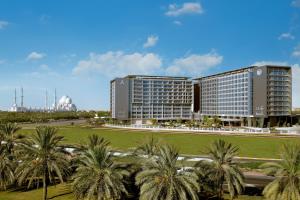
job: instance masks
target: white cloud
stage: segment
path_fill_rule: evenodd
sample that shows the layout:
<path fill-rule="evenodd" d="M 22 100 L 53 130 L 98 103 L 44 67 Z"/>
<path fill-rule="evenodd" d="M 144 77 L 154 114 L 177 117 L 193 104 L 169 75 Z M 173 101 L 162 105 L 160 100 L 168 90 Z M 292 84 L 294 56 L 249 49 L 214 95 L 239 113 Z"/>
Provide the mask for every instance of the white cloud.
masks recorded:
<path fill-rule="evenodd" d="M 177 20 L 176 20 L 172 22 L 175 23 L 173 24 L 180 26 L 182 25 L 182 22 Z"/>
<path fill-rule="evenodd" d="M 300 107 L 300 76 L 300 66 L 299 64 L 296 64 L 292 65 L 292 87 L 293 87 L 292 91 L 293 107 Z"/>
<path fill-rule="evenodd" d="M 147 40 L 144 44 L 143 47 L 146 48 L 152 47 L 156 45 L 159 39 L 159 37 L 158 36 L 150 35 L 152 36 L 148 36 Z"/>
<path fill-rule="evenodd" d="M 295 57 L 300 58 L 300 45 L 299 45 L 295 47 L 293 53 L 292 51 L 292 56 Z"/>
<path fill-rule="evenodd" d="M 287 66 L 288 64 L 287 62 L 275 61 L 258 61 L 254 63 L 253 62 L 252 66 L 257 66 L 272 65 L 283 66 Z"/>
<path fill-rule="evenodd" d="M 44 71 L 50 71 L 50 69 L 48 65 L 47 64 L 43 64 L 39 66 L 40 69 Z"/>
<path fill-rule="evenodd" d="M 120 51 L 110 51 L 103 54 L 90 53 L 88 59 L 79 61 L 77 65 L 73 70 L 73 74 L 89 73 L 93 73 L 95 72 L 106 76 L 112 78 L 112 77 L 128 75 L 129 74 L 154 74 L 158 73 L 161 69 L 162 63 L 161 59 L 158 55 L 151 53 L 144 54 L 140 53 L 125 54 L 124 52 Z"/>
<path fill-rule="evenodd" d="M 194 54 L 181 58 L 175 59 L 172 64 L 173 65 L 169 66 L 166 70 L 167 75 L 185 75 L 198 76 L 212 68 L 213 68 L 220 64 L 223 60 L 223 56 L 219 55 L 215 52 L 209 52 L 211 53 L 203 54 L 204 55 L 198 54 Z"/>
<path fill-rule="evenodd" d="M 1 60 L 0 58 L 0 65 L 5 63 L 6 61 L 5 60 Z"/>
<path fill-rule="evenodd" d="M 9 24 L 9 22 L 0 20 L 0 30 L 6 28 Z"/>
<path fill-rule="evenodd" d="M 187 2 L 185 3 L 184 3 L 180 6 L 179 6 L 176 4 L 170 4 L 168 8 L 168 10 L 165 14 L 165 15 L 174 17 L 187 14 L 200 14 L 204 12 L 204 11 L 200 3 L 194 2 Z"/>
<path fill-rule="evenodd" d="M 294 40 L 295 38 L 295 36 L 290 33 L 283 33 L 277 38 L 280 40 L 287 39 Z"/>
<path fill-rule="evenodd" d="M 295 50 L 294 52 L 293 50 L 292 56 L 295 57 L 300 57 L 300 50 Z"/>
<path fill-rule="evenodd" d="M 300 7 L 300 0 L 293 0 L 291 4 L 293 7 Z"/>
<path fill-rule="evenodd" d="M 31 61 L 34 60 L 38 60 L 43 58 L 47 55 L 43 53 L 33 52 L 32 52 L 27 56 L 27 60 Z"/>

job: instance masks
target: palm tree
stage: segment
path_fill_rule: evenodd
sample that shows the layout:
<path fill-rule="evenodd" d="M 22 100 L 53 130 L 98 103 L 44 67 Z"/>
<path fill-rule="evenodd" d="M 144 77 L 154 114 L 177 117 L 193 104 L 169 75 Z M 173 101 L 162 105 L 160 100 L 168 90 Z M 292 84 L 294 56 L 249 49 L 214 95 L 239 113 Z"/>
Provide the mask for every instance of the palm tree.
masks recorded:
<path fill-rule="evenodd" d="M 281 156 L 281 161 L 278 163 L 266 163 L 261 166 L 269 175 L 275 175 L 275 180 L 270 183 L 264 188 L 263 192 L 264 196 L 268 199 L 275 200 L 296 200 L 300 199 L 300 145 L 292 145 L 284 144 Z"/>
<path fill-rule="evenodd" d="M 100 136 L 95 134 L 92 134 L 88 136 L 88 138 L 87 142 L 86 142 L 82 144 L 75 144 L 73 148 L 75 149 L 75 151 L 79 153 L 84 151 L 90 148 L 93 148 L 99 145 L 102 145 L 107 146 L 111 143 L 109 141 Z"/>
<path fill-rule="evenodd" d="M 17 137 L 15 133 L 21 128 L 14 123 L 9 123 L 5 124 L 1 124 L 0 127 L 0 189 L 4 189 L 5 190 L 8 185 L 14 182 L 14 175 L 15 163 L 13 159 L 14 158 L 13 151 L 17 138 Z"/>
<path fill-rule="evenodd" d="M 211 164 L 208 162 L 201 162 L 201 164 L 199 167 L 199 163 L 196 163 L 195 167 L 195 171 L 198 177 L 198 181 L 200 189 L 200 191 L 199 193 L 201 198 L 199 199 L 208 199 L 215 196 L 217 189 L 215 182 L 215 180 L 213 180 L 211 172 L 212 172 L 211 168 Z"/>
<path fill-rule="evenodd" d="M 197 181 L 198 178 L 196 174 L 192 169 L 182 168 L 180 169 L 176 167 L 177 160 L 179 155 L 177 151 L 173 147 L 167 146 L 163 146 L 159 148 L 157 156 L 156 156 L 144 163 L 142 171 L 137 174 L 136 179 L 136 183 L 140 188 L 140 199 L 145 200 L 157 200 L 161 199 L 170 200 L 185 200 L 189 199 L 196 200 L 198 199 L 197 192 L 199 191 L 199 187 Z"/>
<path fill-rule="evenodd" d="M 100 146 L 102 145 L 107 146 L 111 143 L 110 142 L 106 140 L 102 137 L 98 135 L 94 134 L 90 135 L 88 137 L 88 142 L 86 146 L 88 149 L 88 147 L 93 148 L 100 145 Z"/>
<path fill-rule="evenodd" d="M 39 187 L 39 181 L 42 180 L 43 184 L 43 199 L 46 200 L 47 198 L 47 188 L 49 183 L 55 183 L 57 176 L 60 182 L 64 182 L 64 176 L 68 174 L 69 163 L 65 152 L 62 147 L 59 146 L 63 139 L 63 137 L 57 135 L 57 129 L 53 127 L 42 126 L 36 128 L 36 133 L 22 142 L 18 144 L 18 151 L 17 153 L 21 161 L 19 165 L 16 170 L 16 176 L 20 185 L 24 183 L 24 182 L 28 183 L 28 189 L 35 181 Z"/>
<path fill-rule="evenodd" d="M 2 189 L 6 190 L 7 185 L 13 183 L 14 179 L 14 164 L 9 158 L 6 150 L 4 147 L 0 145 L 0 189 Z"/>
<path fill-rule="evenodd" d="M 148 158 L 153 156 L 157 154 L 158 149 L 159 145 L 159 141 L 152 136 L 150 137 L 152 138 L 147 138 L 145 143 L 144 143 L 140 145 L 135 149 L 134 154 L 137 155 L 147 156 Z"/>
<path fill-rule="evenodd" d="M 112 159 L 112 155 L 109 151 L 108 146 L 101 144 L 102 145 L 97 145 L 93 148 L 89 148 L 80 154 L 80 162 L 75 174 L 73 177 L 74 180 L 72 184 L 72 188 L 77 199 L 95 199 L 99 200 L 110 199 L 121 199 L 128 193 L 125 187 L 125 183 L 124 178 L 128 176 L 129 172 L 125 169 L 124 169 L 119 165 L 114 163 Z"/>
<path fill-rule="evenodd" d="M 17 138 L 16 133 L 17 131 L 21 129 L 16 123 L 7 123 L 5 124 L 1 124 L 0 127 L 0 140 L 1 144 L 0 145 L 5 145 L 8 152 L 9 156 L 11 156 L 13 150 L 14 144 Z"/>
<path fill-rule="evenodd" d="M 204 168 L 208 170 L 210 179 L 214 181 L 216 185 L 217 189 L 217 198 L 222 199 L 224 191 L 223 187 L 225 182 L 232 199 L 242 192 L 244 184 L 244 178 L 243 174 L 238 165 L 238 163 L 234 162 L 234 158 L 237 154 L 239 149 L 238 147 L 226 142 L 222 140 L 217 140 L 211 146 L 208 153 L 210 157 L 211 161 L 203 160 L 198 162 L 195 166 L 199 168 Z"/>

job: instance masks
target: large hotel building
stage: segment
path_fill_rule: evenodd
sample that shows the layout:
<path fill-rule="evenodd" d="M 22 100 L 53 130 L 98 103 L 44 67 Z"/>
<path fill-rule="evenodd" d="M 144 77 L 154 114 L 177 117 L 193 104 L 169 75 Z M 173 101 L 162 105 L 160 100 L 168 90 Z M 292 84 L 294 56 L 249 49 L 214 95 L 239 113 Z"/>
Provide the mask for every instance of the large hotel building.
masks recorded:
<path fill-rule="evenodd" d="M 192 93 L 192 82 L 189 78 L 183 77 L 152 76 L 144 76 L 132 75 L 121 78 L 117 78 L 111 81 L 110 93 L 111 99 L 111 110 L 112 118 L 123 120 L 129 120 L 133 123 L 145 123 L 151 119 L 164 120 L 182 119 L 187 120 L 191 119 L 192 113 L 192 100 L 193 102 Z"/>
<path fill-rule="evenodd" d="M 127 76 L 123 78 L 117 78 L 111 81 L 111 106 L 112 118 L 123 120 L 129 120 L 133 123 L 145 123 L 151 119 L 164 120 L 174 120 L 178 119 L 187 120 L 191 119 L 200 120 L 203 116 L 216 117 L 220 118 L 224 123 L 239 125 L 256 126 L 260 123 L 267 125 L 275 125 L 282 118 L 289 116 L 292 108 L 292 83 L 291 68 L 288 66 L 252 66 L 235 70 L 198 78 L 192 80 L 186 77 L 146 76 Z"/>

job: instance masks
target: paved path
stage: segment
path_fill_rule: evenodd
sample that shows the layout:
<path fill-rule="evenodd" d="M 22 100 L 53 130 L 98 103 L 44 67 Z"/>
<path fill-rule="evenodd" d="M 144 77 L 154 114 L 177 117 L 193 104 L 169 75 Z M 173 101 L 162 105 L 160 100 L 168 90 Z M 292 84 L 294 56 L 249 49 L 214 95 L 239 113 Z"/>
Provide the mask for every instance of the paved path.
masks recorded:
<path fill-rule="evenodd" d="M 21 128 L 28 129 L 35 128 L 37 126 L 64 126 L 71 125 L 73 123 L 75 125 L 83 124 L 86 123 L 86 119 L 76 119 L 72 120 L 60 120 L 54 121 L 43 123 L 22 123 L 19 125 L 23 127 Z"/>

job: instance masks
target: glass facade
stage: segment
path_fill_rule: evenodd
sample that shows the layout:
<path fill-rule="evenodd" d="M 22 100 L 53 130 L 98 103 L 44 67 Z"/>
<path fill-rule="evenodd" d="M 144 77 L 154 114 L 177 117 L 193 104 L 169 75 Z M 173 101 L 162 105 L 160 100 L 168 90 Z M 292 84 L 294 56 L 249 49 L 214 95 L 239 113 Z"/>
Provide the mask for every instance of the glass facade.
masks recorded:
<path fill-rule="evenodd" d="M 113 82 L 111 83 L 110 92 L 110 100 L 111 98 L 110 103 L 110 105 L 112 118 L 116 118 L 116 114 L 115 103 L 115 84 L 117 83 Z"/>
<path fill-rule="evenodd" d="M 290 115 L 292 94 L 291 89 L 291 67 L 271 66 L 263 66 L 266 71 L 266 76 L 259 76 L 262 72 L 260 68 L 255 66 L 222 73 L 197 79 L 197 83 L 200 89 L 199 99 L 200 105 L 200 114 L 210 116 L 249 117 L 253 116 L 253 94 L 254 92 L 260 96 L 265 96 L 262 101 L 266 102 L 267 111 L 266 116 L 285 116 Z M 254 69 L 258 70 L 258 76 L 265 83 L 254 90 L 253 83 Z M 259 90 L 264 87 L 267 89 L 261 91 Z"/>
<path fill-rule="evenodd" d="M 291 110 L 291 87 L 292 87 L 290 70 L 288 70 L 284 68 L 273 67 L 269 67 L 268 70 L 268 115 L 271 116 L 285 116 L 290 114 Z"/>
<path fill-rule="evenodd" d="M 252 114 L 251 101 L 252 97 L 251 89 L 251 72 L 252 71 L 248 70 L 237 71 L 237 72 L 208 77 L 206 79 L 205 77 L 200 80 L 201 96 L 200 94 L 201 113 L 205 115 L 245 116 L 248 116 Z"/>
<path fill-rule="evenodd" d="M 193 81 L 186 77 L 150 76 L 142 76 L 134 75 L 116 79 L 111 82 L 111 110 L 113 118 L 119 118 L 116 116 L 124 116 L 122 119 L 126 118 L 139 120 L 150 119 L 166 120 L 183 119 L 185 120 L 192 119 L 193 111 L 201 115 L 212 116 L 217 116 L 223 118 L 265 117 L 272 116 L 289 116 L 291 109 L 291 105 L 292 93 L 291 89 L 292 83 L 291 68 L 287 66 L 262 66 L 260 67 L 253 66 L 204 77 L 198 78 Z M 196 90 L 192 87 L 194 83 Z M 193 104 L 197 107 L 192 108 Z"/>
<path fill-rule="evenodd" d="M 192 81 L 185 78 L 170 78 L 158 77 L 156 78 L 152 77 L 142 76 L 140 77 L 135 77 L 130 79 L 131 89 L 130 111 L 130 115 L 132 119 L 150 119 L 154 118 L 159 120 L 178 119 L 191 119 L 192 93 Z"/>

